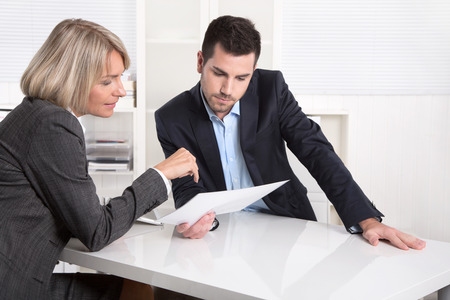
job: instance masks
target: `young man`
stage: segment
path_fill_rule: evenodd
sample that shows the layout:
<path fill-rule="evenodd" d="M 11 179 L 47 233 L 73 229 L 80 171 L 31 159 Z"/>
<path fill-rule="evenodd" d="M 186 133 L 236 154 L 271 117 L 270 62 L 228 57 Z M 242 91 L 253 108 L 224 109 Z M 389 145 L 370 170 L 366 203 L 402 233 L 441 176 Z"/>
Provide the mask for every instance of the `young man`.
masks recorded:
<path fill-rule="evenodd" d="M 356 183 L 323 134 L 319 126 L 307 118 L 289 90 L 280 72 L 256 69 L 261 47 L 260 36 L 253 23 L 247 19 L 229 16 L 222 16 L 212 21 L 205 34 L 202 49 L 197 56 L 197 70 L 201 75 L 200 82 L 189 91 L 184 92 L 167 103 L 156 112 L 157 135 L 167 158 L 180 147 L 188 149 L 196 158 L 201 179 L 197 184 L 190 177 L 172 180 L 176 208 L 180 207 L 198 193 L 249 187 L 289 179 L 288 183 L 252 205 L 247 209 L 303 219 L 316 220 L 313 210 L 306 194 L 306 189 L 295 175 L 288 163 L 285 144 L 305 166 L 314 177 L 335 207 L 348 231 L 352 233 L 361 233 L 373 245 L 377 245 L 380 239 L 385 239 L 401 249 L 423 249 L 426 242 L 380 223 L 382 214 L 375 208 Z M 180 224 L 176 229 L 186 237 L 201 239 L 211 228 L 214 217 L 213 213 L 206 215 L 195 224 Z"/>

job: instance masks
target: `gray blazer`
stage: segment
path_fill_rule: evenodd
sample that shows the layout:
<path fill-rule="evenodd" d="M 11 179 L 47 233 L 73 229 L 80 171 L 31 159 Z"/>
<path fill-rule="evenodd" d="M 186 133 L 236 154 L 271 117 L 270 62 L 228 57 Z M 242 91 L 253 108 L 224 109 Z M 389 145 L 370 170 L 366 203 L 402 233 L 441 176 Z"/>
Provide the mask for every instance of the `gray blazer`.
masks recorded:
<path fill-rule="evenodd" d="M 100 250 L 127 232 L 137 218 L 159 205 L 167 199 L 167 189 L 161 176 L 153 169 L 148 170 L 138 178 L 119 197 L 113 198 L 107 206 L 100 205 L 95 186 L 87 170 L 84 134 L 77 118 L 67 111 L 47 101 L 29 98 L 25 98 L 0 124 L 0 299 L 47 299 L 52 272 L 62 250 L 72 235 L 79 238 L 84 245 L 92 251 Z"/>

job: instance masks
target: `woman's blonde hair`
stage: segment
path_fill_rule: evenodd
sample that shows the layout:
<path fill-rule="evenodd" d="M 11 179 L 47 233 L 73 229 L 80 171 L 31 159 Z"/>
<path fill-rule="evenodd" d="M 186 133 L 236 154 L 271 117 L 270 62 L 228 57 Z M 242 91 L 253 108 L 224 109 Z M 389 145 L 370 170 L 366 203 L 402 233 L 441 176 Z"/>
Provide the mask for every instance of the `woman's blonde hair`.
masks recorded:
<path fill-rule="evenodd" d="M 101 25 L 83 19 L 66 19 L 57 25 L 33 58 L 21 78 L 21 88 L 24 95 L 49 101 L 66 109 L 70 108 L 78 113 L 85 114 L 90 91 L 101 77 L 104 68 L 107 63 L 111 53 L 115 50 L 122 56 L 125 69 L 130 66 L 130 59 L 123 43 L 119 37 Z"/>

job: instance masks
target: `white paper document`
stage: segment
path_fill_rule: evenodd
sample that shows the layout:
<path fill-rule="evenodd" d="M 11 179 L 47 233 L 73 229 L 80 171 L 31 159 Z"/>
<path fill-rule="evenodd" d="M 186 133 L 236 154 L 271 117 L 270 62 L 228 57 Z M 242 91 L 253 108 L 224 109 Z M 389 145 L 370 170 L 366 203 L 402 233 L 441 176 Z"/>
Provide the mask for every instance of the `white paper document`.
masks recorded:
<path fill-rule="evenodd" d="M 203 216 L 210 211 L 214 211 L 216 215 L 228 213 L 241 210 L 251 204 L 260 199 L 281 186 L 289 180 L 247 188 L 236 190 L 232 190 L 202 193 L 198 194 L 183 206 L 171 213 L 163 217 L 158 219 L 158 222 L 177 225 L 183 223 L 188 223 L 191 225 L 195 223 Z"/>

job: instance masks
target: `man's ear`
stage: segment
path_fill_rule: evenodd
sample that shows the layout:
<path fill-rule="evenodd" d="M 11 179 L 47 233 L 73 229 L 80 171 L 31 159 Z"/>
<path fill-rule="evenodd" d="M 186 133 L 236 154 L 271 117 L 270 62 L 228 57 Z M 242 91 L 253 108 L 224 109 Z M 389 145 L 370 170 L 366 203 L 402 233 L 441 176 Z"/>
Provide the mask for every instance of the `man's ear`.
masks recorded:
<path fill-rule="evenodd" d="M 197 56 L 197 71 L 198 73 L 202 73 L 203 69 L 203 65 L 204 61 L 203 55 L 201 51 L 198 51 Z"/>

